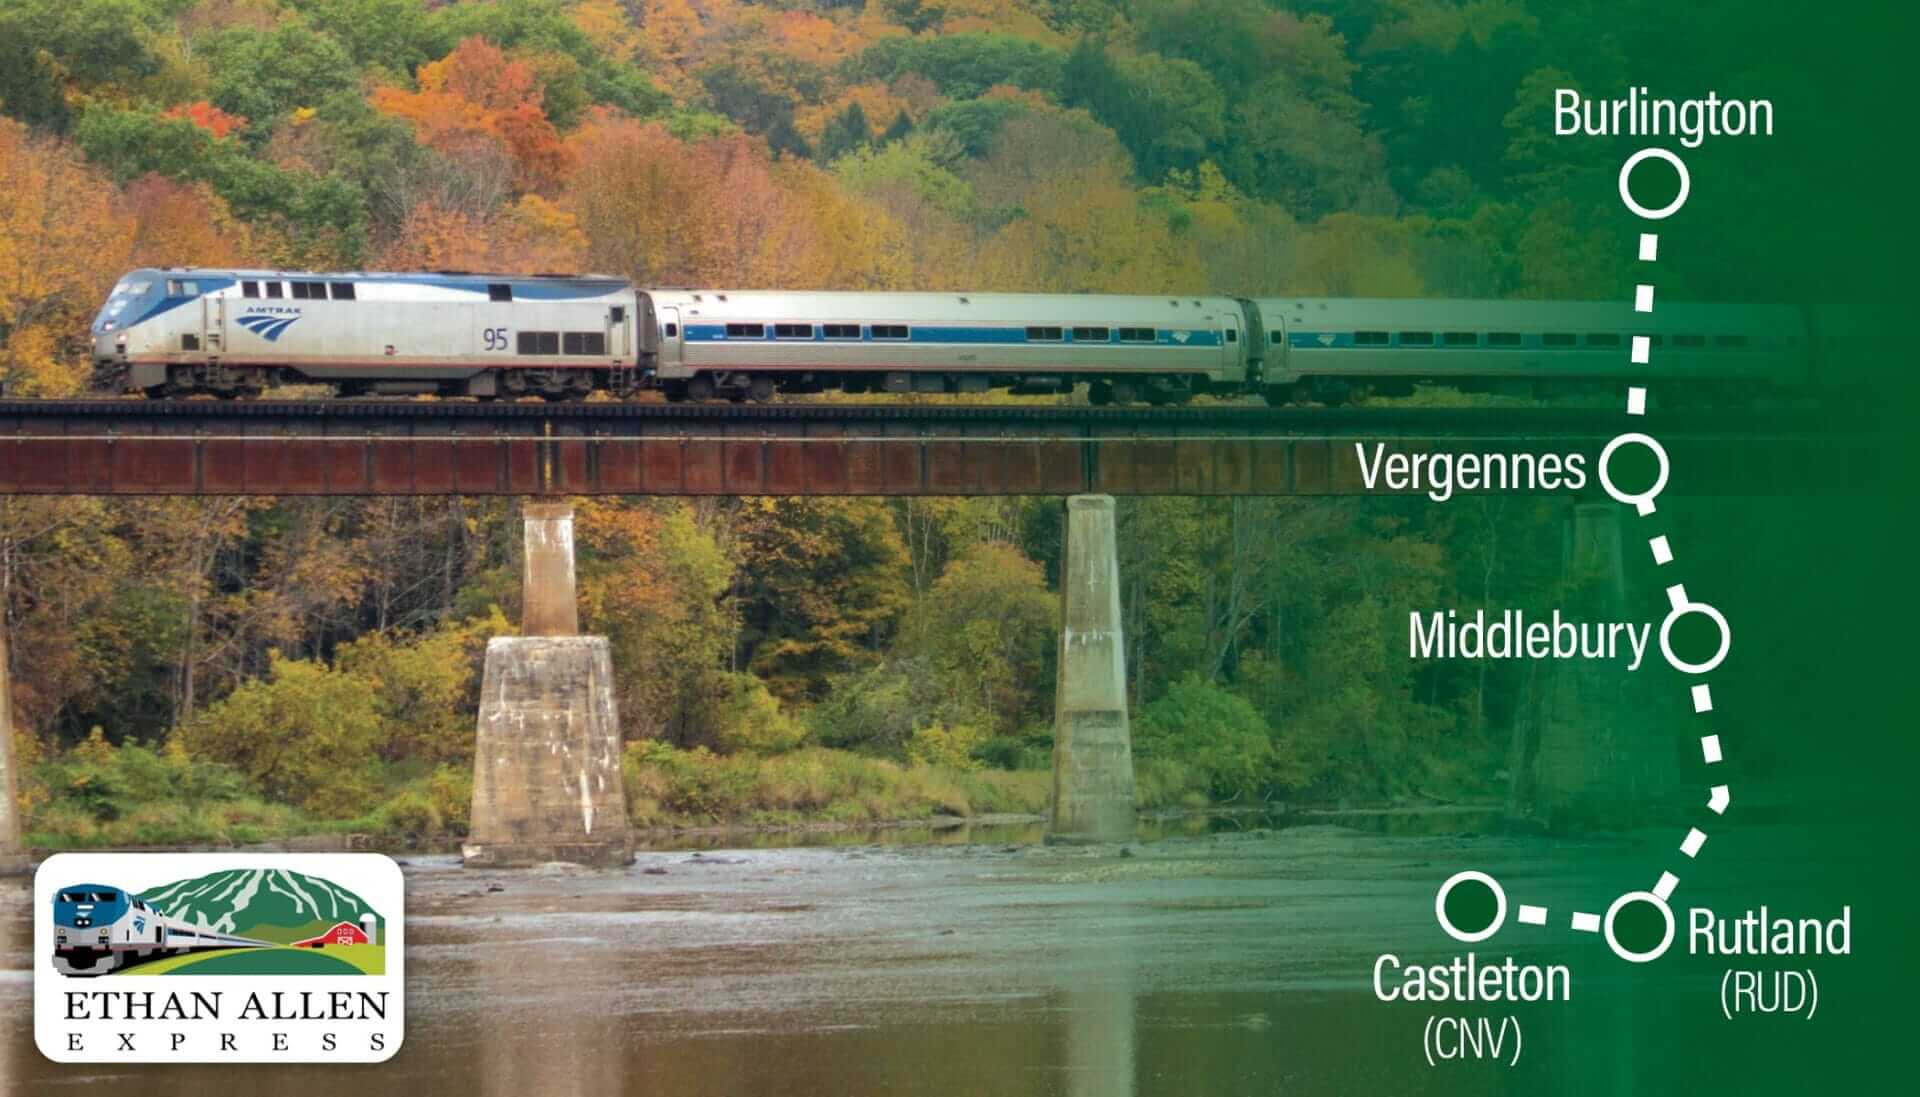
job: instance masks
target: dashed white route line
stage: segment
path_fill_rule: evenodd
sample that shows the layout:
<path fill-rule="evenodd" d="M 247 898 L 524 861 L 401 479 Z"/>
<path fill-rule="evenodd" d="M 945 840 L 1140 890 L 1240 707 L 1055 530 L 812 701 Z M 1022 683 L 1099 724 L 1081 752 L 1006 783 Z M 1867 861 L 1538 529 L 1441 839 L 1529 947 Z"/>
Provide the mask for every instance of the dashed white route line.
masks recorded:
<path fill-rule="evenodd" d="M 1603 933 L 1609 947 L 1620 957 L 1636 963 L 1649 962 L 1664 953 L 1673 940 L 1674 919 L 1667 902 L 1681 881 L 1673 872 L 1663 871 L 1651 892 L 1630 892 L 1615 900 L 1605 916 L 1577 910 L 1570 915 L 1571 929 L 1581 933 Z M 1683 163 L 1669 151 L 1649 147 L 1626 160 L 1619 181 L 1621 198 L 1630 211 L 1655 221 L 1669 216 L 1685 202 L 1690 183 Z M 1667 932 L 1661 943 L 1645 953 L 1626 948 L 1614 938 L 1612 924 L 1617 911 L 1633 901 L 1652 901 L 1666 918 Z M 1680 195 L 1668 206 L 1652 211 L 1635 203 L 1627 184 L 1634 166 L 1650 156 L 1667 160 L 1680 174 Z M 1720 625 L 1724 636 L 1721 652 L 1707 664 L 1690 665 L 1679 659 L 1667 645 L 1666 630 L 1674 620 L 1670 616 L 1661 634 L 1662 651 L 1677 670 L 1703 674 L 1721 660 L 1732 637 L 1724 619 L 1710 605 L 1690 606 L 1682 585 L 1673 583 L 1666 591 L 1675 615 L 1692 610 L 1709 614 Z M 1678 849 L 1686 858 L 1695 859 L 1709 837 L 1699 827 L 1690 827 Z M 1689 687 L 1693 711 L 1700 715 L 1714 710 L 1710 686 L 1703 682 Z M 1648 389 L 1637 384 L 1627 387 L 1626 412 L 1633 417 L 1645 415 Z M 1657 567 L 1671 563 L 1675 556 L 1665 534 L 1649 538 L 1649 548 Z M 1637 283 L 1634 292 L 1634 311 L 1649 314 L 1654 310 L 1655 287 L 1650 283 Z M 1639 235 L 1637 257 L 1642 262 L 1653 263 L 1658 257 L 1659 234 L 1644 232 Z M 1652 335 L 1633 335 L 1630 340 L 1630 361 L 1642 365 L 1649 363 Z M 1527 925 L 1546 925 L 1549 912 L 1544 906 L 1520 904 L 1516 920 Z M 1707 807 L 1716 815 L 1723 815 L 1731 801 L 1728 785 L 1711 785 Z M 1454 877 L 1478 877 L 1496 890 L 1500 914 L 1482 935 L 1491 936 L 1505 916 L 1505 894 L 1491 878 L 1471 871 Z M 1723 760 L 1719 735 L 1709 734 L 1700 737 L 1703 758 L 1709 766 Z M 1446 921 L 1442 905 L 1450 880 L 1436 900 L 1436 912 L 1447 931 L 1462 940 L 1477 939 L 1460 936 Z M 1651 504 L 1638 507 L 1642 517 L 1652 512 Z M 1665 484 L 1663 463 L 1660 483 Z"/>

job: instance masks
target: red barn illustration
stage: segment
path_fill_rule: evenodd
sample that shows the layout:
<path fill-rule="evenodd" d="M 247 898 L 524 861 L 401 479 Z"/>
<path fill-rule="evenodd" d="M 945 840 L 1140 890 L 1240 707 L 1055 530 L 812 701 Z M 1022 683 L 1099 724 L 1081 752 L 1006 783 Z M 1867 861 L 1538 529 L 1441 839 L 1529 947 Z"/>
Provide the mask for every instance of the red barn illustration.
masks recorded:
<path fill-rule="evenodd" d="M 347 922 L 340 922 L 321 934 L 311 938 L 295 942 L 293 947 L 320 948 L 329 944 L 338 945 L 369 944 L 369 936 L 360 928 Z"/>

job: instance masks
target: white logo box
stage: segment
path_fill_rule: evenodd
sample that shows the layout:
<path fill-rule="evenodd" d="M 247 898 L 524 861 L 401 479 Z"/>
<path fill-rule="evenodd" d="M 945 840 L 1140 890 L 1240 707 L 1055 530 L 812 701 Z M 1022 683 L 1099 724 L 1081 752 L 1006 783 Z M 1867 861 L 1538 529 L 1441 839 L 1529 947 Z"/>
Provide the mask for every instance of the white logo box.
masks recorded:
<path fill-rule="evenodd" d="M 382 1062 L 397 1052 L 404 1034 L 404 881 L 393 859 L 373 853 L 61 853 L 48 858 L 36 871 L 33 900 L 35 1040 L 41 1052 L 53 1061 L 73 1063 L 194 1062 Z M 257 935 L 247 935 L 248 919 L 273 918 Z M 309 915 L 307 938 L 285 926 Z M 195 974 L 201 964 L 218 973 Z M 56 901 L 64 924 L 56 927 Z"/>

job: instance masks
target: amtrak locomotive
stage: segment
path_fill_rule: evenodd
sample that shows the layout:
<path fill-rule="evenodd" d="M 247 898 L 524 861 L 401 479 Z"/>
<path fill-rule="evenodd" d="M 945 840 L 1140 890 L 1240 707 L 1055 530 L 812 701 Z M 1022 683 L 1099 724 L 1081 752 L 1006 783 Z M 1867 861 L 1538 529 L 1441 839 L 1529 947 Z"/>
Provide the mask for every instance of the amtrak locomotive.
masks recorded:
<path fill-rule="evenodd" d="M 140 897 L 110 885 L 80 884 L 59 889 L 54 896 L 54 967 L 63 974 L 82 977 L 106 974 L 140 960 L 207 949 L 268 946 L 269 942 L 224 934 L 174 918 Z"/>
<path fill-rule="evenodd" d="M 1084 383 L 1093 404 L 1180 403 L 1198 394 L 1264 396 L 1271 402 L 1338 401 L 1360 388 L 1398 394 L 1426 381 L 1467 389 L 1572 386 L 1632 379 L 1683 382 L 1683 390 L 1799 388 L 1808 381 L 1808 333 L 1802 312 L 1791 307 L 1664 304 L 1650 315 L 1621 303 L 945 293 L 879 293 L 639 289 L 612 277 L 183 269 L 144 269 L 121 279 L 92 326 L 97 374 L 113 390 L 160 396 L 253 396 L 276 384 L 329 383 L 339 393 L 578 399 L 600 390 L 622 397 L 657 389 L 671 399 L 769 399 L 778 393 L 972 393 L 1000 387 L 1023 393 L 1067 393 Z M 1660 350 L 1642 365 L 1628 354 L 1636 335 Z"/>

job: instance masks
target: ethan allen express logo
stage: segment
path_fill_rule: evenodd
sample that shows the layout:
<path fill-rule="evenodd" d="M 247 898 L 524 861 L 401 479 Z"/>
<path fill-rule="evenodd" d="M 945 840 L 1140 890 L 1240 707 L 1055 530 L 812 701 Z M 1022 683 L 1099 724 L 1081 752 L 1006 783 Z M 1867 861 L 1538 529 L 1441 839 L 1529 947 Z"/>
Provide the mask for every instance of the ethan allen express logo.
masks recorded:
<path fill-rule="evenodd" d="M 379 854 L 57 854 L 38 867 L 35 883 L 35 1037 L 42 1054 L 61 1062 L 373 1062 L 392 1057 L 403 1037 L 403 885 L 399 868 Z"/>

